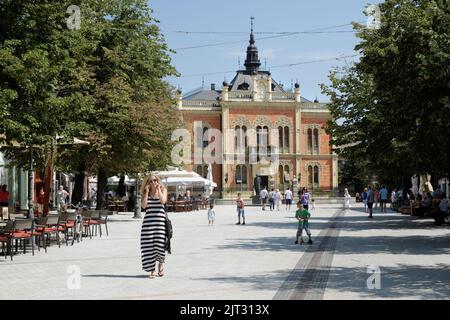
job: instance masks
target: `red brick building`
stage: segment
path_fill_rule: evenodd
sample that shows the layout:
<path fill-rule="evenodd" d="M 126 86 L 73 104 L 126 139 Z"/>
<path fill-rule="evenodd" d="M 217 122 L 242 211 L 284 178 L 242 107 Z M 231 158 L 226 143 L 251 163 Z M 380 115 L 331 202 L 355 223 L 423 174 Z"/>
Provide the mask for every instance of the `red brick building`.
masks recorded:
<path fill-rule="evenodd" d="M 300 187 L 307 187 L 311 189 L 326 191 L 336 190 L 338 185 L 338 158 L 332 151 L 329 142 L 330 137 L 325 133 L 324 127 L 331 116 L 325 104 L 310 101 L 300 96 L 300 86 L 297 82 L 293 90 L 287 91 L 273 79 L 270 72 L 261 70 L 257 50 L 252 31 L 250 38 L 244 70 L 238 70 L 231 83 L 224 82 L 220 90 L 213 83 L 209 89 L 202 88 L 183 95 L 179 90 L 177 97 L 177 108 L 181 111 L 186 128 L 190 131 L 192 156 L 190 163 L 185 164 L 185 169 L 194 171 L 206 177 L 209 160 L 201 157 L 202 147 L 215 145 L 216 161 L 212 167 L 214 181 L 218 184 L 218 196 L 225 197 L 230 194 L 230 190 L 238 191 L 242 190 L 248 195 L 253 191 L 256 184 L 270 188 L 283 190 L 288 187 L 294 187 L 295 191 Z M 204 141 L 195 141 L 195 137 L 201 137 L 204 132 Z M 218 129 L 214 133 L 207 129 Z M 269 163 L 261 163 L 264 158 Z M 220 131 L 222 135 L 216 135 Z"/>

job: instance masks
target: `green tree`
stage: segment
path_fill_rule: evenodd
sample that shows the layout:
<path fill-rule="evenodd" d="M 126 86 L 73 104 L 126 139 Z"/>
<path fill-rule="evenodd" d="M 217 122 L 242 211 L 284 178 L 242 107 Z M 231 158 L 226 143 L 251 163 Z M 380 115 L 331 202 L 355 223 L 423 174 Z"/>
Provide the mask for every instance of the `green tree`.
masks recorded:
<path fill-rule="evenodd" d="M 433 175 L 447 175 L 450 171 L 449 151 L 450 143 L 450 106 L 448 93 L 450 92 L 450 45 L 450 13 L 447 0 L 387 0 L 379 5 L 381 16 L 380 28 L 371 28 L 355 23 L 354 26 L 361 41 L 354 49 L 362 54 L 360 61 L 343 69 L 336 69 L 330 72 L 331 85 L 322 85 L 323 92 L 331 97 L 330 110 L 335 120 L 329 122 L 327 131 L 332 137 L 331 143 L 337 147 L 344 159 L 368 162 L 367 170 L 380 176 L 395 178 L 408 177 L 415 173 L 429 172 Z"/>

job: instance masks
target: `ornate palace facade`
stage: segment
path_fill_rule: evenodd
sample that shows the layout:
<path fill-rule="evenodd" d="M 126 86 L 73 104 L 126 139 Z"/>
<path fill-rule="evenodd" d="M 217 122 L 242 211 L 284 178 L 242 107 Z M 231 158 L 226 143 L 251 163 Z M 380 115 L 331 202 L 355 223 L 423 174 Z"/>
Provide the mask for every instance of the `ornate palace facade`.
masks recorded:
<path fill-rule="evenodd" d="M 306 187 L 328 191 L 336 190 L 338 185 L 338 157 L 333 153 L 329 143 L 330 138 L 325 132 L 324 127 L 331 116 L 325 104 L 309 101 L 300 96 L 300 86 L 297 82 L 293 90 L 287 91 L 273 79 L 270 72 L 260 70 L 260 62 L 252 31 L 245 61 L 245 70 L 238 70 L 233 80 L 229 83 L 224 82 L 221 89 L 217 89 L 213 83 L 209 89 L 202 88 L 183 95 L 179 90 L 177 96 L 177 108 L 181 111 L 185 125 L 191 134 L 192 162 L 185 165 L 185 169 L 195 171 L 205 177 L 207 173 L 207 161 L 201 159 L 194 162 L 195 147 L 205 147 L 214 141 L 208 134 L 208 129 L 216 129 L 222 132 L 221 163 L 213 163 L 212 168 L 213 179 L 218 185 L 217 191 L 223 197 L 227 197 L 227 190 L 242 190 L 248 193 L 254 190 L 255 184 L 259 183 L 266 187 L 283 189 L 294 186 L 295 190 L 300 187 Z M 206 132 L 205 141 L 194 141 L 194 130 L 200 136 Z M 260 162 L 265 159 L 270 162 Z"/>

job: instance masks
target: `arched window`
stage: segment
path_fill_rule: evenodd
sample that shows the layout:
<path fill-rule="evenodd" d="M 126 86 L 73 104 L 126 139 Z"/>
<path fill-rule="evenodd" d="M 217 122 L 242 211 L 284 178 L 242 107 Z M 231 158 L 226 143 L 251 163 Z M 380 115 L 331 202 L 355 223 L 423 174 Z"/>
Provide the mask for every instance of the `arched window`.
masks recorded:
<path fill-rule="evenodd" d="M 289 127 L 285 126 L 284 129 L 284 147 L 287 153 L 288 151 L 289 153 Z"/>
<path fill-rule="evenodd" d="M 281 165 L 279 165 L 278 176 L 279 174 L 279 183 L 282 184 L 284 183 L 283 166 Z"/>
<path fill-rule="evenodd" d="M 238 184 L 242 179 L 242 175 L 241 166 L 239 165 L 236 166 L 235 179 L 235 183 Z"/>
<path fill-rule="evenodd" d="M 313 136 L 314 146 L 313 144 L 314 153 L 319 153 L 319 131 L 316 127 L 313 131 Z"/>
<path fill-rule="evenodd" d="M 236 126 L 235 129 L 235 133 L 234 142 L 235 152 L 238 152 L 240 150 L 241 146 L 240 142 L 241 140 L 241 133 L 240 126 Z"/>
<path fill-rule="evenodd" d="M 311 152 L 312 153 L 313 140 L 312 137 L 312 130 L 310 127 L 307 131 L 307 144 L 308 152 Z"/>
<path fill-rule="evenodd" d="M 313 170 L 312 166 L 308 166 L 308 186 L 311 187 L 312 187 L 313 183 Z"/>
<path fill-rule="evenodd" d="M 241 169 L 242 171 L 242 182 L 243 184 L 247 184 L 247 169 L 245 165 L 243 165 Z"/>
<path fill-rule="evenodd" d="M 278 146 L 281 151 L 283 150 L 283 129 L 280 125 L 278 128 L 278 132 L 279 146 Z"/>
<path fill-rule="evenodd" d="M 319 185 L 319 168 L 316 164 L 316 166 L 314 166 L 314 186 L 318 187 Z"/>
<path fill-rule="evenodd" d="M 269 128 L 266 126 L 264 126 L 263 129 L 263 144 L 264 146 L 268 146 L 270 141 L 269 140 Z"/>
<path fill-rule="evenodd" d="M 207 127 L 203 127 L 203 136 L 202 134 L 203 140 L 203 148 L 206 148 L 209 144 L 209 138 L 210 140 L 209 134 L 207 134 L 208 130 L 208 128 Z"/>
<path fill-rule="evenodd" d="M 247 127 L 246 126 L 242 126 L 242 132 L 244 143 L 243 142 L 244 148 L 246 148 L 248 147 Z"/>
<path fill-rule="evenodd" d="M 285 165 L 284 168 L 284 180 L 286 181 L 290 181 L 290 169 L 288 165 Z"/>

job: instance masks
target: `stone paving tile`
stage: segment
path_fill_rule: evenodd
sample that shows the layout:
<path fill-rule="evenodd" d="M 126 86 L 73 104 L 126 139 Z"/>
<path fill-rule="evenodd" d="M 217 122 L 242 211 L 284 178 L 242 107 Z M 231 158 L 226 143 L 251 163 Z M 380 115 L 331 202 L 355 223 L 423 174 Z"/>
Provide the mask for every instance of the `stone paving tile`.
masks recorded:
<path fill-rule="evenodd" d="M 256 207 L 246 207 L 247 225 L 236 226 L 235 206 L 216 206 L 216 224 L 211 227 L 207 225 L 206 210 L 188 213 L 171 213 L 170 217 L 174 225 L 173 254 L 166 257 L 166 276 L 162 278 L 148 279 L 146 273 L 141 270 L 139 241 L 141 220 L 134 220 L 131 213 L 122 213 L 113 217 L 109 225 L 110 237 L 86 239 L 72 247 L 51 245 L 46 255 L 42 250 L 34 256 L 20 254 L 14 257 L 14 261 L 0 257 L 0 299 L 193 299 L 197 300 L 248 299 L 272 299 L 299 264 L 302 258 L 309 261 L 307 247 L 293 244 L 296 228 L 293 207 L 289 213 L 283 210 L 278 213 L 263 211 Z M 321 270 L 320 262 L 316 269 L 327 274 L 326 289 L 319 292 L 324 299 L 395 299 L 431 298 L 446 299 L 450 297 L 449 269 L 450 231 L 448 226 L 435 227 L 430 220 L 417 220 L 394 213 L 380 214 L 376 213 L 374 221 L 369 221 L 359 205 L 348 211 L 339 226 L 339 235 L 332 252 L 327 249 L 327 268 Z M 313 214 L 311 224 L 313 240 L 326 231 L 332 216 L 341 206 L 337 204 L 319 204 Z M 379 265 L 381 272 L 381 290 L 367 290 L 367 265 Z M 80 269 L 80 289 L 70 289 L 67 284 L 71 274 L 67 273 L 70 265 Z M 319 285 L 300 298 L 317 297 Z M 313 245 L 318 250 L 321 241 L 315 241 Z M 297 281 L 296 286 L 302 289 L 302 283 Z M 303 276 L 300 269 L 298 276 Z"/>

